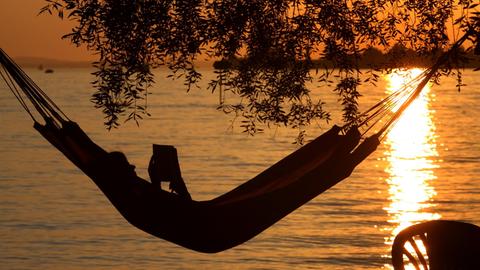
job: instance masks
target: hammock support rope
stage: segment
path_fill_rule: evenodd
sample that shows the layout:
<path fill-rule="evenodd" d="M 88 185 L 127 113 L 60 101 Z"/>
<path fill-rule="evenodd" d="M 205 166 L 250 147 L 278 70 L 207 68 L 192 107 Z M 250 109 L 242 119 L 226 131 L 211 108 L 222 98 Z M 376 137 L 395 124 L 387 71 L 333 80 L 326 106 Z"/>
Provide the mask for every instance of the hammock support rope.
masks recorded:
<path fill-rule="evenodd" d="M 35 129 L 79 168 L 88 175 L 126 220 L 136 227 L 155 236 L 196 251 L 210 253 L 219 252 L 236 246 L 254 237 L 293 211 L 349 176 L 357 165 L 376 149 L 380 140 L 403 112 L 419 94 L 449 56 L 447 52 L 430 68 L 401 89 L 393 93 L 358 117 L 356 122 L 359 126 L 349 123 L 342 127 L 336 126 L 275 164 L 247 182 L 216 198 L 206 201 L 195 201 L 164 190 L 137 176 L 133 168 L 123 154 L 119 152 L 109 153 L 94 143 L 75 122 L 71 121 L 60 109 L 26 74 L 4 51 L 0 49 L 0 74 L 14 95 L 33 120 Z M 377 125 L 382 125 L 378 131 L 371 136 L 362 140 L 370 130 L 374 130 Z M 458 47 L 466 38 L 466 36 L 453 45 Z M 34 110 L 29 109 L 26 99 L 31 102 Z M 367 130 L 362 134 L 358 131 L 357 126 Z"/>

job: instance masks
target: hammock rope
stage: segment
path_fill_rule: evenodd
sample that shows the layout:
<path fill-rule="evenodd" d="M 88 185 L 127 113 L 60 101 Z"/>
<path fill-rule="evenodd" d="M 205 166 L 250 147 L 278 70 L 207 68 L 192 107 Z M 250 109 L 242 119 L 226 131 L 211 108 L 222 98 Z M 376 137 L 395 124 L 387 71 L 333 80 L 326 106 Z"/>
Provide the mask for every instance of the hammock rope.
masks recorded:
<path fill-rule="evenodd" d="M 2 64 L 2 70 L 4 71 L 0 71 L 0 74 L 7 86 L 12 93 L 19 102 L 24 109 L 29 115 L 32 119 L 33 121 L 37 121 L 36 120 L 22 96 L 12 79 L 8 72 L 6 71 L 4 66 Z"/>
<path fill-rule="evenodd" d="M 27 112 L 35 122 L 39 122 L 39 120 L 35 118 L 33 114 L 22 97 L 18 89 L 13 81 L 15 81 L 18 86 L 32 104 L 36 110 L 45 121 L 50 122 L 56 126 L 61 128 L 61 124 L 70 120 L 66 115 L 50 98 L 9 56 L 0 48 L 0 58 L 2 65 L 2 71 L 0 71 L 2 77 L 7 84 L 8 87 Z"/>
<path fill-rule="evenodd" d="M 368 126 L 367 130 L 363 133 L 366 133 L 370 130 L 383 119 L 388 118 L 384 125 L 376 132 L 382 140 L 391 128 L 398 120 L 402 114 L 410 105 L 418 97 L 425 87 L 435 75 L 439 69 L 449 58 L 473 33 L 469 31 L 453 44 L 450 49 L 443 53 L 431 67 L 427 69 L 404 85 L 398 90 L 394 92 L 359 116 L 359 118 L 365 118 L 358 126 Z M 368 125 L 368 122 L 373 121 L 373 125 Z"/>

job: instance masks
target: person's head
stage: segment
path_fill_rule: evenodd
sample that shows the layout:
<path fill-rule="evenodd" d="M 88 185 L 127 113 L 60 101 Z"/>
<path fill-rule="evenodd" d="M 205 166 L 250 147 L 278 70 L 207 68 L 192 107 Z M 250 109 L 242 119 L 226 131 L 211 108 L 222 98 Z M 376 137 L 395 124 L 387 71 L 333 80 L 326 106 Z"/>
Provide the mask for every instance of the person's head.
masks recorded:
<path fill-rule="evenodd" d="M 121 165 L 116 169 L 122 174 L 124 174 L 130 176 L 136 176 L 135 170 L 135 166 L 129 163 L 125 155 L 121 152 L 114 151 L 114 152 L 109 153 L 110 157 L 115 163 Z"/>

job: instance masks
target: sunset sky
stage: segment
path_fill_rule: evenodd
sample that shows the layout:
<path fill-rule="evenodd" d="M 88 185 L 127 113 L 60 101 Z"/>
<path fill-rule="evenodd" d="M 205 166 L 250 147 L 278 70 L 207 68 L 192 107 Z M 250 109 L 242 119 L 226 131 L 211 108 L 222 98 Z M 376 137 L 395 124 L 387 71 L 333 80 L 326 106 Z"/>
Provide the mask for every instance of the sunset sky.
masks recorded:
<path fill-rule="evenodd" d="M 41 7 L 45 6 L 45 0 L 0 0 L 0 47 L 13 57 L 41 57 L 71 61 L 77 61 L 90 60 L 95 59 L 83 48 L 78 48 L 67 41 L 61 39 L 61 36 L 69 32 L 73 25 L 67 20 L 61 20 L 55 16 L 51 16 L 46 14 L 41 15 L 37 15 Z"/>
<path fill-rule="evenodd" d="M 49 58 L 67 61 L 77 61 L 94 60 L 96 58 L 84 48 L 78 48 L 67 41 L 61 39 L 62 35 L 69 33 L 74 24 L 66 19 L 62 20 L 57 17 L 46 14 L 38 15 L 40 9 L 47 4 L 45 0 L 0 0 L 0 47 L 13 57 L 40 57 Z"/>

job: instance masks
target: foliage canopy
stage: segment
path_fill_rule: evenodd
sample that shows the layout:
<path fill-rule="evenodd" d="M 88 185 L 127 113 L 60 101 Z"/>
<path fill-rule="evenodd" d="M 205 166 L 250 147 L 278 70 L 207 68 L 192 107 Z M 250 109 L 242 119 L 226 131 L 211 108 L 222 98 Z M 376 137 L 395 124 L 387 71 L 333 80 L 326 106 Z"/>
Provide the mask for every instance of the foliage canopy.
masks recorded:
<path fill-rule="evenodd" d="M 344 112 L 345 121 L 352 119 L 358 112 L 358 86 L 365 81 L 360 80 L 361 71 L 367 76 L 366 81 L 375 82 L 379 68 L 390 68 L 371 66 L 369 70 L 360 70 L 359 59 L 365 50 L 375 46 L 386 52 L 396 43 L 421 55 L 428 55 L 432 52 L 443 50 L 462 33 L 479 26 L 473 0 L 324 0 L 90 0 L 46 0 L 47 4 L 41 11 L 74 21 L 77 25 L 64 37 L 77 45 L 84 45 L 98 54 L 98 61 L 94 62 L 96 79 L 93 83 L 96 89 L 92 97 L 95 106 L 104 110 L 107 128 L 117 127 L 122 117 L 137 121 L 147 114 L 146 105 L 147 89 L 154 81 L 152 69 L 164 65 L 170 69 L 175 77 L 182 77 L 188 90 L 195 86 L 202 77 L 193 64 L 200 55 L 213 59 L 230 59 L 241 58 L 234 69 L 221 69 L 216 71 L 217 78 L 209 82 L 210 91 L 217 91 L 220 85 L 223 90 L 233 92 L 239 98 L 220 104 L 219 109 L 241 117 L 245 131 L 252 134 L 259 130 L 258 123 L 304 127 L 316 119 L 329 119 L 329 113 L 323 109 L 323 100 L 311 98 L 307 83 L 330 84 L 335 77 L 334 91 L 338 93 Z M 314 64 L 314 59 L 320 57 L 328 60 L 332 65 L 324 68 Z M 313 77 L 311 70 L 315 66 L 320 73 Z M 474 45 L 478 36 L 473 35 L 471 40 Z M 448 66 L 444 71 L 448 73 L 452 67 Z"/>

